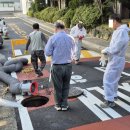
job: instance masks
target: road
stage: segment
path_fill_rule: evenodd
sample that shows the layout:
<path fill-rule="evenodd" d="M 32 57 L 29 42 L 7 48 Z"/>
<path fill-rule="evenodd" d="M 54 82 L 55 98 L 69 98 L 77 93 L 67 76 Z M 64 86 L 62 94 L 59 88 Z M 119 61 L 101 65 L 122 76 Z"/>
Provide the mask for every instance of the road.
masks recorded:
<path fill-rule="evenodd" d="M 90 52 L 84 49 L 82 51 L 82 57 L 80 65 L 73 65 L 73 71 L 70 84 L 71 84 L 71 87 L 78 87 L 84 91 L 84 95 L 74 99 L 69 100 L 70 110 L 66 112 L 57 112 L 54 108 L 53 90 L 49 96 L 44 93 L 44 90 L 40 90 L 40 95 L 48 96 L 49 102 L 44 106 L 37 108 L 29 108 L 28 111 L 31 121 L 34 130 L 64 130 L 68 129 L 73 130 L 90 130 L 88 129 L 95 130 L 117 130 L 115 129 L 122 130 L 126 130 L 130 127 L 127 123 L 130 118 L 129 113 L 130 115 L 130 96 L 129 98 L 130 92 L 130 63 L 126 63 L 126 66 L 124 71 L 122 74 L 120 82 L 119 91 L 118 96 L 119 94 L 119 99 L 116 103 L 116 107 L 112 108 L 104 109 L 100 108 L 100 103 L 104 102 L 103 101 L 103 87 L 102 83 L 103 75 L 106 68 L 99 66 L 98 55 L 92 55 L 92 52 Z M 28 35 L 32 30 L 31 25 L 22 20 L 18 18 L 12 17 L 6 17 L 6 21 L 8 25 L 9 29 L 9 34 L 10 38 L 9 40 L 5 40 L 3 49 L 0 50 L 0 53 L 4 54 L 7 58 L 12 56 L 12 52 L 10 43 L 12 39 L 16 39 L 24 37 Z M 18 130 L 22 130 L 22 126 L 21 119 L 16 111 L 17 119 Z M 26 46 L 19 46 L 15 49 L 19 49 L 23 52 Z M 48 64 L 45 69 L 49 74 L 50 64 Z M 25 120 L 26 122 L 26 117 Z M 90 54 L 91 53 L 91 57 Z"/>

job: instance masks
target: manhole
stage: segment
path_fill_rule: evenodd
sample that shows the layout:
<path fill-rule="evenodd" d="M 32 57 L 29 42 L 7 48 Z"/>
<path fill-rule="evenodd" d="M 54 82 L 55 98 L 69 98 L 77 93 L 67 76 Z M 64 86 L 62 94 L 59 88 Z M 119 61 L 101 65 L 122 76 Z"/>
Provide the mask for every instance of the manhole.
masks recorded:
<path fill-rule="evenodd" d="M 69 94 L 68 98 L 72 99 L 70 98 L 76 98 L 82 95 L 83 95 L 83 91 L 81 90 L 77 87 L 70 87 Z"/>
<path fill-rule="evenodd" d="M 50 99 L 44 96 L 33 96 L 28 98 L 27 98 L 22 101 L 21 104 L 25 107 L 39 107 L 46 104 L 49 100 Z"/>

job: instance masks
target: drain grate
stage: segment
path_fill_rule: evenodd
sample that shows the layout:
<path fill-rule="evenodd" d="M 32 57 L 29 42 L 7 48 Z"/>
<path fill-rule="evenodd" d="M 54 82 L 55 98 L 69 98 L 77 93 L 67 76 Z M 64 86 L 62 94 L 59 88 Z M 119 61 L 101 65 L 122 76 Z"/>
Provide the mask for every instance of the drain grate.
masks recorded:
<path fill-rule="evenodd" d="M 33 96 L 28 98 L 27 98 L 22 101 L 21 104 L 25 107 L 39 107 L 46 104 L 49 100 L 50 99 L 44 96 Z"/>

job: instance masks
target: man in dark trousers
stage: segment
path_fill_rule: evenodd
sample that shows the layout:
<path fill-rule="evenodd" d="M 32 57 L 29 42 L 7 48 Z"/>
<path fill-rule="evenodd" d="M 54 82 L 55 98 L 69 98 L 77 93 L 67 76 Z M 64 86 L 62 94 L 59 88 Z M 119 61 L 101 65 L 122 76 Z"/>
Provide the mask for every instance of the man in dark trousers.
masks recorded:
<path fill-rule="evenodd" d="M 64 23 L 61 21 L 57 21 L 55 25 L 55 34 L 49 39 L 47 44 L 45 48 L 45 54 L 48 56 L 52 56 L 52 66 L 51 75 L 54 86 L 54 91 L 55 105 L 55 109 L 59 111 L 61 110 L 64 111 L 68 110 L 69 106 L 67 101 L 69 92 L 70 80 L 72 72 L 72 65 L 71 63 L 73 58 L 75 47 L 74 39 L 70 36 L 64 31 L 65 27 Z"/>
<path fill-rule="evenodd" d="M 37 23 L 33 24 L 33 28 L 34 30 L 33 32 L 29 34 L 28 43 L 27 41 L 26 47 L 25 54 L 27 53 L 29 45 L 31 45 L 31 62 L 34 68 L 35 72 L 36 73 L 38 77 L 43 76 L 42 70 L 43 70 L 46 64 L 46 59 L 44 53 L 45 44 L 47 43 L 47 40 L 44 34 L 40 31 L 39 30 L 39 25 L 40 24 Z M 40 68 L 39 66 L 38 68 L 38 59 L 40 60 L 41 64 Z"/>

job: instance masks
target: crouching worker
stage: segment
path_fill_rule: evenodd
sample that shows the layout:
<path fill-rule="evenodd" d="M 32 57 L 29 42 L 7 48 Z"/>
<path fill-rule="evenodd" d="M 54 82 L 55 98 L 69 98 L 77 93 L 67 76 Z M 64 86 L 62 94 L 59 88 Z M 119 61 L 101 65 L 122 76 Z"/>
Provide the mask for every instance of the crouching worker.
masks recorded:
<path fill-rule="evenodd" d="M 103 81 L 104 91 L 105 101 L 102 105 L 101 103 L 101 107 L 105 108 L 110 107 L 114 107 L 115 105 L 114 99 L 115 100 L 117 100 L 118 83 L 120 79 L 122 71 L 123 71 L 125 64 L 125 56 L 126 50 L 128 46 L 129 37 L 128 34 L 129 29 L 128 29 L 127 25 L 121 23 L 121 19 L 118 15 L 114 14 L 115 15 L 112 15 L 110 20 L 108 21 L 112 24 L 108 24 L 113 26 L 112 27 L 115 31 L 113 33 L 111 41 L 109 47 L 108 47 L 101 51 L 102 55 L 107 55 L 108 57 L 108 63 L 104 74 Z"/>
<path fill-rule="evenodd" d="M 37 75 L 37 77 L 43 76 L 42 70 L 43 70 L 46 64 L 46 59 L 44 53 L 45 43 L 46 45 L 47 40 L 44 34 L 40 31 L 39 30 L 39 25 L 40 24 L 37 23 L 33 24 L 33 28 L 34 30 L 33 32 L 29 34 L 28 43 L 27 41 L 25 53 L 26 55 L 28 52 L 28 48 L 30 44 L 31 46 L 31 62 L 34 68 L 35 72 Z M 38 67 L 38 59 L 40 60 L 41 64 L 41 65 L 42 66 Z"/>
<path fill-rule="evenodd" d="M 82 42 L 83 39 L 86 35 L 86 30 L 83 26 L 83 24 L 80 20 L 79 23 L 71 29 L 70 34 L 70 35 L 74 37 L 76 45 L 76 53 L 75 60 L 75 64 L 79 64 L 78 63 L 80 59 L 81 52 Z"/>
<path fill-rule="evenodd" d="M 65 26 L 63 22 L 61 21 L 57 21 L 55 24 L 55 34 L 49 39 L 47 44 L 45 48 L 45 54 L 48 56 L 52 56 L 52 65 L 51 76 L 54 86 L 54 93 L 55 105 L 55 109 L 59 111 L 61 110 L 64 111 L 68 110 L 68 103 L 67 101 L 69 92 L 70 80 L 72 72 L 72 62 L 75 46 L 74 39 L 65 32 Z"/>

